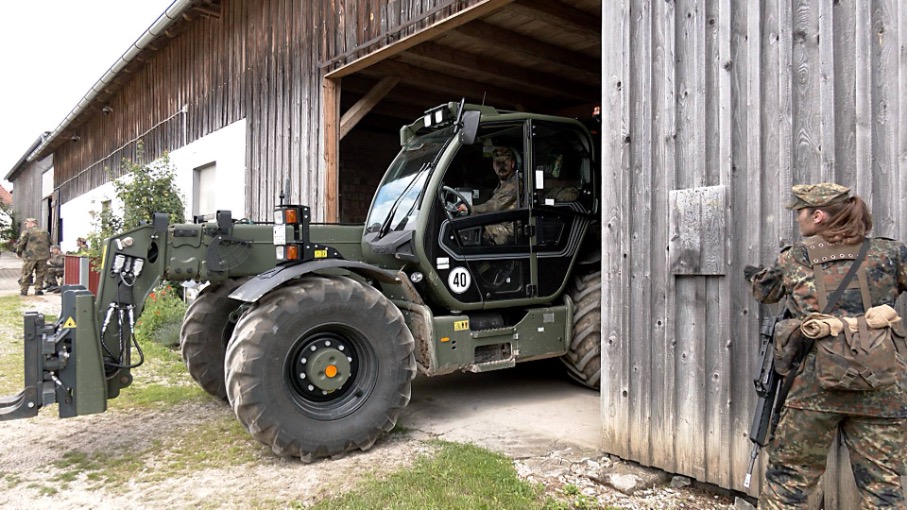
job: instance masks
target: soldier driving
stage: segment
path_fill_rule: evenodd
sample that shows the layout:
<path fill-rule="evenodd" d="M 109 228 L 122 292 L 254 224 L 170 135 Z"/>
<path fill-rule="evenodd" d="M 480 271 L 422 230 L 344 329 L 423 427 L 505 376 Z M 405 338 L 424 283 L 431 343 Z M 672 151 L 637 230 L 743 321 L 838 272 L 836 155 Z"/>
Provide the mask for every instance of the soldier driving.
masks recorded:
<path fill-rule="evenodd" d="M 473 206 L 472 209 L 474 214 L 479 214 L 507 210 L 515 208 L 517 204 L 518 194 L 518 185 L 515 167 L 516 163 L 514 153 L 508 147 L 496 147 L 492 153 L 493 170 L 497 175 L 499 182 L 492 195 L 486 202 Z M 484 227 L 483 237 L 496 245 L 507 244 L 513 239 L 513 223 L 508 222 L 498 224 L 488 225 Z M 462 204 L 458 206 L 458 210 L 464 213 L 468 211 L 466 205 Z"/>

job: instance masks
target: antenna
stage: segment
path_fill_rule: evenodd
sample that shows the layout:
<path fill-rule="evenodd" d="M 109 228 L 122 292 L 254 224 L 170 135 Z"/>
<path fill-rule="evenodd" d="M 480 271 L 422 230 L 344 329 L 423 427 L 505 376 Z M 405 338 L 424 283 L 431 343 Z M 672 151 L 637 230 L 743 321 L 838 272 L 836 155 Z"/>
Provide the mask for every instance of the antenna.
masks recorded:
<path fill-rule="evenodd" d="M 486 97 L 486 91 L 484 91 L 483 94 L 483 96 L 481 104 L 483 106 L 485 105 Z"/>
<path fill-rule="evenodd" d="M 285 181 L 285 187 L 280 190 L 280 196 L 279 194 L 280 202 L 280 206 L 286 205 L 290 205 L 284 199 L 289 199 L 291 192 L 291 181 L 288 177 Z"/>

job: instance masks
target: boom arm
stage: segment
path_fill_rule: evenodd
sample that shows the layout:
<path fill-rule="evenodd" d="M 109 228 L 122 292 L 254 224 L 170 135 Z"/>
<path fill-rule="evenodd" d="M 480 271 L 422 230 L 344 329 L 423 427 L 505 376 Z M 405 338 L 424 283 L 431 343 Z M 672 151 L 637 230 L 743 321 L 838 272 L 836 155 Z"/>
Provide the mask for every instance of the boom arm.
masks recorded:
<path fill-rule="evenodd" d="M 53 325 L 45 324 L 43 315 L 33 312 L 26 313 L 24 327 L 25 361 L 25 389 L 16 396 L 0 398 L 0 421 L 35 416 L 40 408 L 55 402 L 59 403 L 60 418 L 106 411 L 106 399 L 117 397 L 121 389 L 132 383 L 130 370 L 141 364 L 142 354 L 136 343 L 137 360 L 132 360 L 133 329 L 147 296 L 161 280 L 180 281 L 190 280 L 219 282 L 231 277 L 260 274 L 276 265 L 272 225 L 233 224 L 229 211 L 219 211 L 216 224 L 168 225 L 166 216 L 157 214 L 152 225 L 146 225 L 107 240 L 101 262 L 97 298 L 80 286 L 68 286 L 63 289 L 60 320 Z"/>

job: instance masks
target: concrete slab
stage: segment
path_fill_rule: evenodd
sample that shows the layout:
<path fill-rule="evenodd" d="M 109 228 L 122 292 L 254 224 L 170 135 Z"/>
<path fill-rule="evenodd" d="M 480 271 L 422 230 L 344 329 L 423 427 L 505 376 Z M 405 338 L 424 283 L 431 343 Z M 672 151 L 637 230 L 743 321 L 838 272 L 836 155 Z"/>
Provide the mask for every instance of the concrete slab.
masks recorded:
<path fill-rule="evenodd" d="M 458 373 L 431 378 L 419 377 L 414 381 L 411 402 L 404 410 L 398 422 L 400 426 L 446 440 L 474 443 L 516 458 L 545 454 L 552 451 L 570 449 L 579 454 L 600 455 L 602 451 L 600 437 L 600 394 L 564 379 L 559 360 L 544 360 L 519 365 L 513 369 L 477 374 Z"/>

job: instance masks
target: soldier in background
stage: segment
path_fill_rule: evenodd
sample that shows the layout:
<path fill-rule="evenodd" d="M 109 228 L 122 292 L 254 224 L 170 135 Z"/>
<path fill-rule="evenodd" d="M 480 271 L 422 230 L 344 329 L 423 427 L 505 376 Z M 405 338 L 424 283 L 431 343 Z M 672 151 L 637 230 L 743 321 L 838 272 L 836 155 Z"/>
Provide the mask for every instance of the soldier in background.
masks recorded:
<path fill-rule="evenodd" d="M 57 245 L 51 246 L 51 253 L 50 257 L 47 261 L 47 273 L 44 290 L 51 292 L 58 292 L 60 283 L 64 275 L 65 257 L 62 253 L 61 248 Z"/>
<path fill-rule="evenodd" d="M 24 260 L 19 281 L 20 287 L 20 295 L 24 296 L 28 295 L 28 289 L 34 281 L 35 289 L 35 295 L 44 295 L 41 286 L 45 283 L 47 268 L 47 261 L 50 256 L 50 234 L 45 230 L 39 228 L 35 218 L 26 218 L 24 226 L 24 230 L 19 239 L 17 246 L 17 256 Z M 33 272 L 36 277 L 33 279 Z"/>

